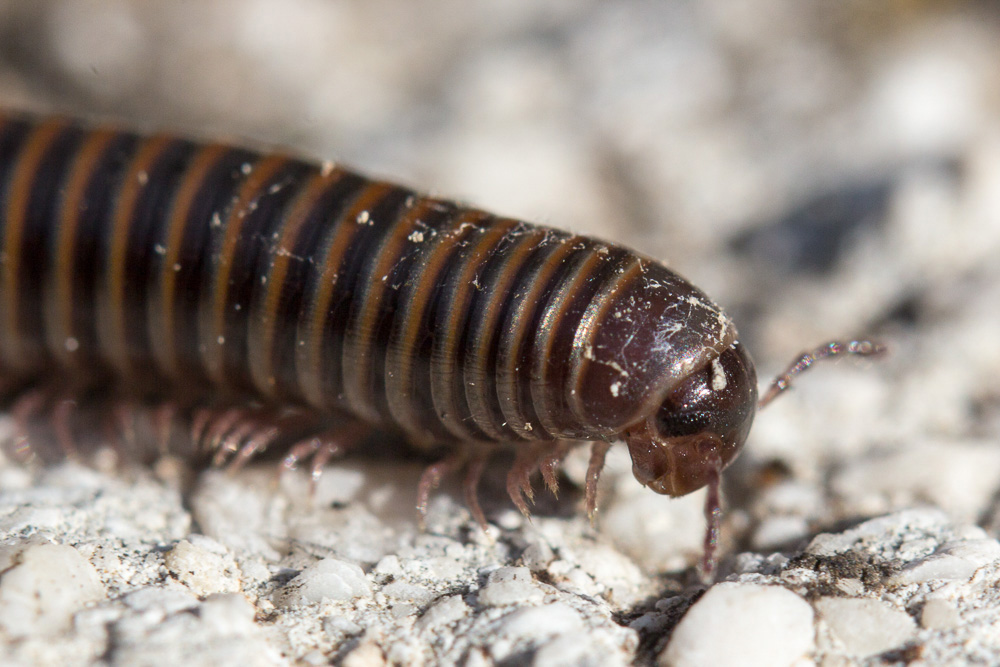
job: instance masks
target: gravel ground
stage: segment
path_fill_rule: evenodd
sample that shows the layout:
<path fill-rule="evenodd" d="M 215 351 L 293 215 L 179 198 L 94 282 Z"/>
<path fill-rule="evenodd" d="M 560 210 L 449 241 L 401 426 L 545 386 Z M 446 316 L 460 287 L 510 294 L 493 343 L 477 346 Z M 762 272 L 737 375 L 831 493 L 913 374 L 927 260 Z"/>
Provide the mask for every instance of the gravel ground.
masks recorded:
<path fill-rule="evenodd" d="M 745 453 L 728 473 L 720 582 L 705 589 L 694 574 L 702 533 L 701 494 L 673 501 L 639 488 L 619 447 L 609 457 L 596 528 L 579 510 L 586 455 L 570 459 L 560 499 L 543 498 L 528 522 L 504 498 L 502 464 L 490 472 L 482 495 L 491 530 L 480 531 L 449 484 L 432 501 L 427 531 L 418 530 L 412 508 L 420 462 L 352 459 L 332 463 L 311 497 L 304 475 L 275 476 L 273 464 L 260 463 L 236 475 L 186 472 L 175 460 L 123 471 L 67 464 L 35 469 L 0 462 L 0 654 L 5 664 L 406 665 L 747 665 L 954 664 L 995 662 L 1000 651 L 1000 384 L 1000 74 L 1000 12 L 989 2 L 761 0 L 683 2 L 314 0 L 69 1 L 0 2 L 0 102 L 5 106 L 115 120 L 128 126 L 286 146 L 504 213 L 626 243 L 665 260 L 727 307 L 766 380 L 802 349 L 830 338 L 869 335 L 889 343 L 893 353 L 880 364 L 838 363 L 819 368 L 758 417 Z"/>

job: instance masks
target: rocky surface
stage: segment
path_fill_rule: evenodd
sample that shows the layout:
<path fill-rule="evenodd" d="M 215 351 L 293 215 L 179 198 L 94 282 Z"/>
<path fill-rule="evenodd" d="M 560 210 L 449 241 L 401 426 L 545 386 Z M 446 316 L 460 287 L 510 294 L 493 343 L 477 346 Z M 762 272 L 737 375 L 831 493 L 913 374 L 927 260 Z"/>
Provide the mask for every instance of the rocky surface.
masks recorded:
<path fill-rule="evenodd" d="M 767 380 L 799 350 L 835 336 L 870 335 L 889 343 L 893 353 L 879 364 L 838 363 L 818 369 L 758 417 L 745 453 L 727 474 L 720 582 L 706 589 L 694 574 L 702 533 L 701 494 L 671 502 L 636 485 L 623 451 L 613 450 L 602 488 L 601 517 L 592 528 L 579 508 L 586 454 L 571 458 L 559 502 L 543 496 L 529 522 L 505 500 L 500 461 L 482 489 L 491 530 L 483 533 L 470 518 L 454 481 L 432 499 L 427 530 L 418 530 L 412 508 L 420 462 L 354 459 L 333 462 L 311 496 L 305 475 L 275 477 L 273 464 L 261 463 L 233 476 L 210 470 L 189 477 L 175 460 L 121 470 L 64 463 L 43 468 L 0 464 L 0 654 L 5 664 L 458 664 L 465 665 L 936 664 L 996 661 L 1000 615 L 1000 384 L 1000 212 L 999 15 L 991 3 L 898 3 L 707 0 L 697 3 L 599 2 L 232 0 L 138 4 L 126 1 L 0 2 L 0 100 L 6 106 L 115 119 L 127 125 L 282 144 L 509 214 L 621 241 L 664 259 L 728 308 Z"/>

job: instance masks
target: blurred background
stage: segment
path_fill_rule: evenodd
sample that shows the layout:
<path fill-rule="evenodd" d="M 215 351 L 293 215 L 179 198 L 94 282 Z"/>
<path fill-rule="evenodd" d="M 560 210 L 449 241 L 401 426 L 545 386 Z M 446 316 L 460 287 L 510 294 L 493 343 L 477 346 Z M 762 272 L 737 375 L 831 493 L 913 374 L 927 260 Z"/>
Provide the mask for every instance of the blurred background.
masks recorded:
<path fill-rule="evenodd" d="M 821 484 L 811 504 L 768 502 L 748 482 L 745 523 L 786 511 L 799 517 L 757 543 L 791 539 L 844 516 L 868 515 L 918 501 L 957 503 L 963 516 L 988 523 L 1000 469 L 994 444 L 1000 429 L 1000 113 L 1000 7 L 987 1 L 677 0 L 673 1 L 395 0 L 34 0 L 0 0 L 0 103 L 7 107 L 74 114 L 142 129 L 171 129 L 198 137 L 228 137 L 263 146 L 282 146 L 506 214 L 623 242 L 665 261 L 707 291 L 733 315 L 766 381 L 800 350 L 830 338 L 875 335 L 894 348 L 890 359 L 862 372 L 849 362 L 823 369 L 760 417 L 742 466 L 785 473 Z M 929 473 L 888 488 L 880 468 L 856 470 L 870 456 Z M 958 464 L 950 491 L 927 490 Z M 930 458 L 895 460 L 917 450 L 926 443 Z M 958 465 L 965 445 L 979 457 Z"/>

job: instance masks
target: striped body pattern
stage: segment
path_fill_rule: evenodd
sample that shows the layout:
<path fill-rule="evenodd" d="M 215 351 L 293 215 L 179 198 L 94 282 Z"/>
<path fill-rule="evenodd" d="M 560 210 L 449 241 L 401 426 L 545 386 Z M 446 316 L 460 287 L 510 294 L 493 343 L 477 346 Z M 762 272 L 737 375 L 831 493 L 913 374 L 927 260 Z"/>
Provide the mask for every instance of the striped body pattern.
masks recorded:
<path fill-rule="evenodd" d="M 347 412 L 362 421 L 402 432 L 414 446 L 551 443 L 567 439 L 628 441 L 639 480 L 664 494 L 681 495 L 705 483 L 706 466 L 717 472 L 735 456 L 752 422 L 756 397 L 754 369 L 727 317 L 702 292 L 659 263 L 613 244 L 497 216 L 363 177 L 335 166 L 217 144 L 200 144 L 167 135 L 143 137 L 109 128 L 89 129 L 71 121 L 0 113 L 0 374 L 26 378 L 52 372 L 70 377 L 107 377 L 138 392 L 166 387 L 177 394 L 232 395 L 271 404 L 304 406 L 319 412 Z"/>

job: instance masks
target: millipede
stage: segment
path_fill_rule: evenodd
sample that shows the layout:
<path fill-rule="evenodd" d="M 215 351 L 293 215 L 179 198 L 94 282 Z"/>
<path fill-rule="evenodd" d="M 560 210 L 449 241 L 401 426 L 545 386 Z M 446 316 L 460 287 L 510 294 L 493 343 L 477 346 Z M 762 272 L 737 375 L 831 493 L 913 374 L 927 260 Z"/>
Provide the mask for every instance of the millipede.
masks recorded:
<path fill-rule="evenodd" d="M 598 475 L 611 442 L 626 442 L 637 481 L 659 493 L 678 497 L 708 485 L 706 565 L 717 530 L 719 475 L 743 447 L 758 405 L 756 370 L 730 319 L 703 292 L 657 261 L 611 243 L 489 214 L 326 164 L 164 134 L 145 137 L 110 127 L 92 127 L 70 119 L 0 111 L 0 378 L 14 390 L 11 411 L 20 425 L 55 404 L 57 430 L 64 431 L 71 397 L 87 391 L 113 396 L 114 443 L 127 451 L 134 405 L 150 405 L 168 430 L 184 419 L 192 453 L 208 455 L 215 464 L 238 467 L 263 450 L 281 448 L 286 468 L 309 458 L 315 473 L 369 426 L 399 433 L 417 451 L 443 452 L 421 477 L 416 500 L 421 513 L 442 475 L 464 467 L 466 503 L 477 522 L 487 525 L 475 491 L 489 455 L 504 447 L 516 452 L 506 485 L 514 504 L 526 514 L 536 471 L 554 493 L 557 467 L 571 444 L 594 442 L 586 484 L 586 509 L 594 515 Z M 817 358 L 845 353 L 864 356 L 881 353 L 881 345 L 862 340 L 829 344 L 804 354 L 770 386 L 765 403 Z M 31 458 L 39 448 L 19 434 L 17 453 Z M 73 455 L 72 438 L 63 437 L 61 453 Z"/>

